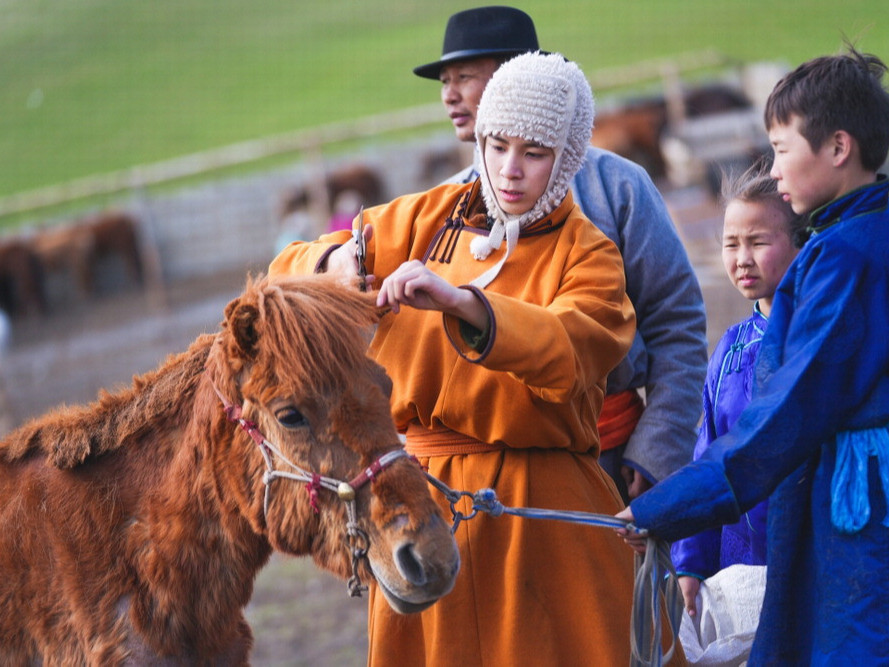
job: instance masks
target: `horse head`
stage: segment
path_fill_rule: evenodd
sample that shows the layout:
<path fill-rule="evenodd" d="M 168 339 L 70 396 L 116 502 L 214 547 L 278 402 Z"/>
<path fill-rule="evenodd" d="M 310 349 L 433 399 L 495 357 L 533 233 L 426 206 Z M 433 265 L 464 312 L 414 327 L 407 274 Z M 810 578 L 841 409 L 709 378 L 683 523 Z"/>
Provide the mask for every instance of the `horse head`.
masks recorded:
<path fill-rule="evenodd" d="M 373 574 L 394 610 L 407 614 L 426 608 L 451 589 L 460 564 L 456 544 L 438 506 L 431 497 L 425 476 L 415 460 L 403 454 L 389 409 L 391 382 L 382 367 L 366 355 L 377 313 L 372 298 L 325 276 L 309 276 L 282 280 L 251 280 L 243 294 L 228 305 L 222 329 L 208 357 L 207 375 L 230 416 L 242 424 L 244 433 L 223 422 L 223 405 L 216 401 L 217 427 L 232 431 L 228 446 L 210 452 L 218 492 L 246 518 L 253 531 L 265 537 L 273 548 L 291 554 L 311 554 L 318 565 L 342 577 Z M 370 573 L 360 558 L 366 555 Z"/>

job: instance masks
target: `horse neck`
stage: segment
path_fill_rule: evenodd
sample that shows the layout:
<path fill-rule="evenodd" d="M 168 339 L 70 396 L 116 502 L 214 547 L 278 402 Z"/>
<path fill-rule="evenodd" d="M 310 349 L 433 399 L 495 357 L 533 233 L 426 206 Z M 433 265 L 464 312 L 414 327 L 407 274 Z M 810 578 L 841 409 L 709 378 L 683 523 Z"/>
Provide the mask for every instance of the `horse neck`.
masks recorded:
<path fill-rule="evenodd" d="M 114 393 L 102 392 L 97 401 L 88 405 L 63 408 L 34 419 L 7 437 L 0 446 L 3 458 L 11 462 L 34 454 L 43 456 L 51 468 L 72 469 L 85 464 L 98 465 L 112 465 L 103 459 L 108 455 L 115 455 L 128 459 L 139 457 L 141 450 L 149 449 L 159 462 L 165 460 L 175 446 L 175 434 L 181 430 L 187 420 L 209 348 L 208 337 L 202 337 L 185 352 L 170 358 L 161 368 L 135 378 L 131 387 Z"/>
<path fill-rule="evenodd" d="M 254 577 L 272 554 L 269 543 L 242 513 L 238 499 L 232 496 L 226 475 L 237 475 L 240 471 L 215 471 L 218 461 L 213 459 L 215 451 L 229 451 L 235 437 L 235 427 L 227 421 L 208 379 L 203 374 L 196 386 L 191 404 L 183 407 L 191 417 L 178 436 L 179 444 L 153 491 L 154 508 L 132 543 L 136 576 L 143 580 L 140 607 L 153 610 L 154 622 L 144 625 L 147 633 L 168 623 L 157 623 L 157 615 L 166 615 L 170 624 L 191 626 L 201 636 L 190 639 L 197 645 L 209 646 L 234 629 L 229 626 L 251 599 Z M 200 612 L 200 622 L 189 617 Z"/>
<path fill-rule="evenodd" d="M 231 462 L 225 460 L 227 453 L 241 451 L 236 441 L 236 427 L 227 420 L 211 388 L 202 380 L 190 407 L 191 418 L 178 436 L 179 444 L 168 463 L 166 472 L 155 491 L 167 518 L 157 520 L 164 524 L 176 517 L 179 522 L 191 524 L 191 530 L 181 535 L 182 540 L 199 543 L 206 539 L 216 541 L 223 539 L 241 544 L 254 543 L 257 548 L 268 543 L 262 535 L 261 506 L 252 511 L 245 494 L 252 492 L 241 484 L 246 477 L 244 461 Z M 256 485 L 262 484 L 262 470 L 257 468 Z"/>

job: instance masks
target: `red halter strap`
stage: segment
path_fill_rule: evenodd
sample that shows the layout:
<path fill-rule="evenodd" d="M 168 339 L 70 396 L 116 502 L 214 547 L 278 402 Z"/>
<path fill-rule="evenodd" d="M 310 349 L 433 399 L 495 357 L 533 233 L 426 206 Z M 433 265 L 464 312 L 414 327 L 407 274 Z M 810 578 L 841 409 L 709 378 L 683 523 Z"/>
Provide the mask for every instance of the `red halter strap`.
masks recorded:
<path fill-rule="evenodd" d="M 417 460 L 403 449 L 394 450 L 382 455 L 363 470 L 350 481 L 346 482 L 323 476 L 317 473 L 304 470 L 292 462 L 260 432 L 256 424 L 244 418 L 242 407 L 231 403 L 219 390 L 215 385 L 211 383 L 223 406 L 223 410 L 230 421 L 238 423 L 243 430 L 247 432 L 263 454 L 267 465 L 267 471 L 264 477 L 267 490 L 274 479 L 281 477 L 304 481 L 310 498 L 311 505 L 315 513 L 319 513 L 318 498 L 318 490 L 323 487 L 336 492 L 346 502 L 352 501 L 356 490 L 375 479 L 384 470 L 401 457 L 408 457 Z M 295 470 L 297 474 L 276 470 L 271 462 L 273 453 Z"/>

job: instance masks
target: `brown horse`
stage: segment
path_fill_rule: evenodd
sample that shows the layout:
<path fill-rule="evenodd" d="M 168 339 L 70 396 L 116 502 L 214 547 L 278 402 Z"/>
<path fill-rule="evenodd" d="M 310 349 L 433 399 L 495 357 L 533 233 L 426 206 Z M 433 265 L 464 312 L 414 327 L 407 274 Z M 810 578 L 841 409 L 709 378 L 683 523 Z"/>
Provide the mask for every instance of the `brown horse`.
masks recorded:
<path fill-rule="evenodd" d="M 143 265 L 137 219 L 129 213 L 110 210 L 64 224 L 45 228 L 33 236 L 29 242 L 47 274 L 61 274 L 64 278 L 63 284 L 68 288 L 72 287 L 83 297 L 96 296 L 100 291 L 100 277 L 102 264 L 110 258 L 120 264 L 122 270 L 129 278 L 130 283 L 135 286 L 143 284 Z"/>
<path fill-rule="evenodd" d="M 227 306 L 220 333 L 200 336 L 188 349 L 115 394 L 103 393 L 89 406 L 60 409 L 22 426 L 0 443 L 0 665 L 59 664 L 246 664 L 253 637 L 242 613 L 251 596 L 254 578 L 274 549 L 291 554 L 311 554 L 318 565 L 340 576 L 375 577 L 394 609 L 403 613 L 423 610 L 451 589 L 460 561 L 452 535 L 429 493 L 423 470 L 401 450 L 388 408 L 391 384 L 382 368 L 366 356 L 368 333 L 377 316 L 370 297 L 337 284 L 323 275 L 280 281 L 250 280 L 244 293 Z"/>
<path fill-rule="evenodd" d="M 652 177 L 663 176 L 666 170 L 666 163 L 661 147 L 661 139 L 670 126 L 671 120 L 666 97 L 661 96 L 629 100 L 619 108 L 597 113 L 591 143 L 595 146 L 609 150 L 636 162 L 645 168 Z M 682 90 L 681 113 L 684 118 L 698 118 L 735 110 L 751 108 L 751 103 L 744 93 L 728 84 L 715 83 L 701 84 Z"/>
<path fill-rule="evenodd" d="M 84 227 L 92 237 L 91 253 L 84 274 L 80 277 L 84 291 L 95 294 L 97 290 L 97 270 L 99 262 L 108 257 L 118 257 L 133 285 L 141 285 L 143 281 L 143 266 L 138 229 L 139 223 L 135 217 L 125 212 L 117 211 L 107 211 L 81 221 L 80 225 Z"/>
<path fill-rule="evenodd" d="M 370 165 L 359 163 L 345 165 L 325 175 L 323 181 L 323 189 L 319 192 L 317 183 L 311 183 L 290 188 L 282 193 L 278 211 L 279 220 L 285 218 L 295 211 L 311 209 L 314 202 L 321 198 L 328 212 L 332 212 L 334 204 L 342 193 L 351 191 L 356 194 L 360 205 L 367 207 L 386 202 L 385 184 L 379 170 Z"/>
<path fill-rule="evenodd" d="M 30 314 L 47 312 L 47 305 L 43 267 L 38 256 L 31 247 L 27 240 L 15 238 L 0 239 L 0 309 L 4 310 L 12 317 L 24 316 Z"/>

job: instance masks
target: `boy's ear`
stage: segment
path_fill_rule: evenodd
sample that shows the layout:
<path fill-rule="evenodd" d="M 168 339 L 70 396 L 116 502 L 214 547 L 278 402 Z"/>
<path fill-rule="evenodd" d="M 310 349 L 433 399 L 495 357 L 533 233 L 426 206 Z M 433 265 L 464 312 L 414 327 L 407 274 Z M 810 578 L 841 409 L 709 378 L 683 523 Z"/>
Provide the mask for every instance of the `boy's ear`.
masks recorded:
<path fill-rule="evenodd" d="M 834 166 L 839 167 L 845 165 L 848 161 L 854 150 L 855 146 L 855 140 L 847 131 L 841 130 L 837 130 L 832 136 L 830 140 L 832 142 L 833 154 L 833 160 Z"/>

